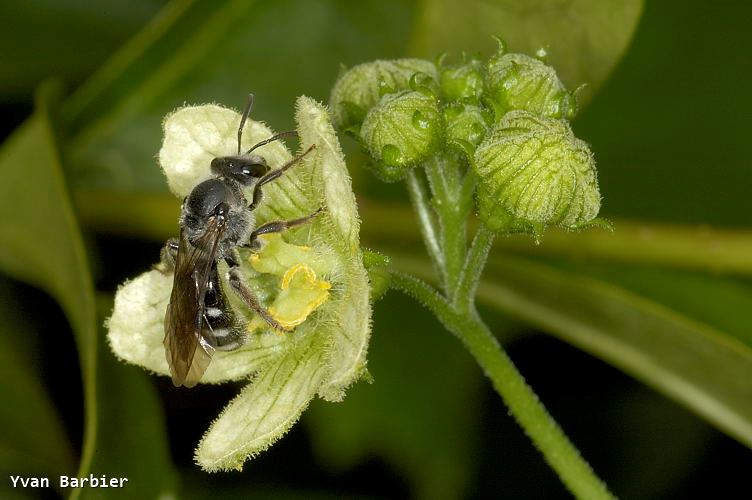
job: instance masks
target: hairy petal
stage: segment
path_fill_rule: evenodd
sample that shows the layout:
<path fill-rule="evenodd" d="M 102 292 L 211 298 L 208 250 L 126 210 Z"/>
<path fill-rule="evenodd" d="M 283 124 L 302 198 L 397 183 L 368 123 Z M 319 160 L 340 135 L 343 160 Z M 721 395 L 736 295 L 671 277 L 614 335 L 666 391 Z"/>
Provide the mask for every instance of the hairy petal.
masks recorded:
<path fill-rule="evenodd" d="M 159 153 L 159 162 L 167 178 L 169 187 L 173 193 L 181 198 L 187 196 L 195 185 L 210 177 L 210 165 L 212 160 L 217 157 L 237 154 L 237 132 L 241 118 L 240 114 L 230 109 L 218 105 L 208 104 L 181 108 L 168 115 L 163 122 L 164 140 Z M 245 151 L 259 142 L 272 136 L 273 132 L 262 123 L 248 119 L 244 125 L 241 151 Z M 289 153 L 281 141 L 275 141 L 254 151 L 265 158 L 272 168 L 277 168 L 291 158 Z"/>
<path fill-rule="evenodd" d="M 259 374 L 223 411 L 204 436 L 196 451 L 195 459 L 204 470 L 211 471 L 227 470 L 240 468 L 244 461 L 264 450 L 285 434 L 296 421 L 315 395 L 325 375 L 326 364 L 323 360 L 325 353 L 323 342 L 325 337 L 310 329 L 299 329 L 295 334 L 297 338 L 294 346 Z"/>
<path fill-rule="evenodd" d="M 329 232 L 328 239 L 343 264 L 334 290 L 325 308 L 325 328 L 331 340 L 328 376 L 319 393 L 324 399 L 338 401 L 343 398 L 345 389 L 364 374 L 370 330 L 371 313 L 368 278 L 365 270 L 359 245 L 359 222 L 357 207 L 345 161 L 327 111 L 322 105 L 307 97 L 299 97 L 297 104 L 296 118 L 302 147 L 312 144 L 316 144 L 316 151 L 308 161 L 313 186 L 322 186 L 321 202 L 327 211 L 325 230 Z"/>

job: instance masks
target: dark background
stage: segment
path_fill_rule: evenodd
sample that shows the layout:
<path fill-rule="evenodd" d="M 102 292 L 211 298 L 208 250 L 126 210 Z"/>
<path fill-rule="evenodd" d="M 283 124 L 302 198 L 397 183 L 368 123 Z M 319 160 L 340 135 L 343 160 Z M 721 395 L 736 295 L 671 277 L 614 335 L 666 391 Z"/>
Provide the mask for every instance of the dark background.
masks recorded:
<path fill-rule="evenodd" d="M 113 400 L 146 401 L 149 411 L 132 410 L 122 424 L 137 429 L 144 419 L 157 419 L 149 431 L 167 437 L 167 450 L 174 468 L 156 470 L 158 450 L 135 448 L 108 461 L 113 476 L 142 474 L 175 488 L 181 497 L 370 498 L 566 498 L 568 494 L 515 423 L 470 356 L 430 315 L 402 295 L 392 294 L 376 304 L 369 364 L 375 383 L 357 383 L 343 403 L 334 405 L 317 400 L 285 438 L 247 465 L 242 473 L 206 475 L 192 463 L 193 448 L 210 422 L 239 388 L 235 386 L 201 387 L 189 392 L 174 391 L 168 380 L 143 375 L 138 368 L 121 366 L 101 347 L 100 366 L 119 374 L 121 385 L 110 385 L 97 403 L 106 408 Z M 648 2 L 624 57 L 573 124 L 577 135 L 590 143 L 598 161 L 604 216 L 743 229 L 750 225 L 749 120 L 752 114 L 749 86 L 752 71 L 748 25 L 752 8 L 745 2 Z M 517 365 L 552 413 L 610 488 L 622 498 L 667 498 L 724 497 L 745 489 L 752 458 L 748 449 L 677 404 L 595 357 L 493 310 L 483 311 Z M 355 16 L 352 25 L 342 25 L 330 59 L 350 63 L 404 55 L 416 7 L 408 2 L 367 2 L 361 7 L 287 1 L 258 4 L 254 31 L 244 38 L 258 42 L 247 64 L 266 70 L 227 84 L 225 93 L 237 96 L 237 108 L 247 88 L 260 88 L 257 112 L 279 131 L 291 125 L 291 96 L 306 93 L 325 101 L 338 69 L 314 58 L 285 59 L 292 47 L 316 37 L 316 27 L 330 15 Z M 109 2 L 109 13 L 87 1 L 7 2 L 0 10 L 4 26 L 0 36 L 2 135 L 7 136 L 32 114 L 34 90 L 47 77 L 62 77 L 67 92 L 75 88 L 162 8 L 164 2 Z M 5 350 L 32 364 L 51 400 L 76 462 L 83 438 L 83 394 L 75 338 L 59 306 L 47 293 L 4 276 L 0 284 Z M 120 282 L 148 268 L 156 260 L 161 244 L 153 234 L 116 235 L 84 220 L 85 242 L 106 315 L 108 297 Z M 71 147 L 66 175 L 74 189 L 99 187 L 106 181 L 92 158 L 113 169 L 140 148 L 155 153 L 159 138 L 115 132 L 138 129 L 141 118 L 125 109 L 126 125 L 101 124 L 102 141 Z M 366 173 L 354 172 L 357 192 L 375 203 L 397 203 L 407 199 L 401 185 L 380 185 Z M 20 450 L 0 446 L 3 474 L 43 474 L 53 470 L 13 461 L 13 453 L 45 455 L 44 447 Z M 200 76 L 226 70 L 208 65 L 180 78 L 197 100 L 220 100 Z M 36 425 L 35 415 L 12 415 L 13 401 L 4 401 L 2 434 L 12 434 L 13 426 Z M 159 191 L 159 172 L 149 179 L 121 178 L 122 186 L 141 186 L 145 192 Z M 127 437 L 109 431 L 97 448 L 128 449 Z M 294 72 L 320 75 L 310 82 L 285 80 L 288 64 L 311 64 Z M 566 264 L 589 276 L 607 276 L 609 271 L 582 261 Z M 365 41 L 389 18 L 391 34 L 369 46 Z M 364 215 L 364 245 L 378 247 L 383 235 L 369 233 Z M 142 385 L 156 389 L 156 401 L 130 391 Z M 748 278 L 713 276 L 747 290 Z M 68 126 L 71 136 L 85 127 L 86 113 Z M 264 41 L 286 32 L 290 48 Z M 230 49 L 227 55 L 246 65 L 240 49 Z M 16 384 L 13 371 L 5 370 L 5 384 Z M 354 145 L 346 139 L 348 153 L 359 162 Z M 621 265 L 622 275 L 642 270 Z M 10 482 L 0 479 L 0 491 L 5 492 Z M 684 290 L 701 297 L 705 289 Z M 172 95 L 177 105 L 187 97 Z M 138 165 L 135 173 L 154 165 Z"/>

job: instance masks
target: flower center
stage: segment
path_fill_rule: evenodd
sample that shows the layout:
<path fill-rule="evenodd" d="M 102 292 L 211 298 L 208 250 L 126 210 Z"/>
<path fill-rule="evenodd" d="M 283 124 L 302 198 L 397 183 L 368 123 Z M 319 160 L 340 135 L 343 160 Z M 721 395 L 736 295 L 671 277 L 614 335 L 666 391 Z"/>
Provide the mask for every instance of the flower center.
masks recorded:
<path fill-rule="evenodd" d="M 314 311 L 328 300 L 331 284 L 319 276 L 329 272 L 330 267 L 326 259 L 317 254 L 311 247 L 295 245 L 285 242 L 279 234 L 271 234 L 262 236 L 264 244 L 261 250 L 251 255 L 249 261 L 252 268 L 262 274 L 277 276 L 276 296 L 268 306 L 268 310 L 273 318 L 286 328 L 291 328 L 302 324 Z M 250 331 L 266 328 L 266 323 L 259 317 L 255 315 L 246 328 Z"/>

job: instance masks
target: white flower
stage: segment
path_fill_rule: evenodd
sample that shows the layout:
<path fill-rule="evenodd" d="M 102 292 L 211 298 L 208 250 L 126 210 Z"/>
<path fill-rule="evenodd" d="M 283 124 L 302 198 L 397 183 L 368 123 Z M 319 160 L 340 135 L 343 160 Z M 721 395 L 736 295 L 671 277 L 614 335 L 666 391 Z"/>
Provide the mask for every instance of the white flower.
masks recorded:
<path fill-rule="evenodd" d="M 351 183 L 341 150 L 326 109 L 308 97 L 297 100 L 296 118 L 301 150 L 316 145 L 303 161 L 287 171 L 285 175 L 265 186 L 263 202 L 255 212 L 257 226 L 272 220 L 294 219 L 325 208 L 313 223 L 267 238 L 261 251 L 243 254 L 243 273 L 273 316 L 295 330 L 285 334 L 269 329 L 227 291 L 228 298 L 236 312 L 248 320 L 247 342 L 237 351 L 216 352 L 201 382 L 212 383 L 246 379 L 250 382 L 213 423 L 196 449 L 195 460 L 207 471 L 241 468 L 244 461 L 267 448 L 293 425 L 315 394 L 329 401 L 341 401 L 347 388 L 365 373 L 371 314 L 368 280 L 359 245 L 359 221 Z M 196 184 L 210 177 L 211 159 L 236 153 L 236 135 L 240 114 L 217 105 L 183 107 L 167 117 L 164 123 L 165 138 L 159 157 L 171 190 L 182 199 Z M 172 276 L 153 269 L 122 285 L 116 294 L 114 311 L 108 323 L 110 344 L 117 357 L 161 375 L 170 375 L 163 346 L 164 330 L 163 323 L 172 285 Z M 293 157 L 278 140 L 255 150 L 275 169 Z M 265 125 L 248 119 L 243 132 L 243 150 L 274 134 Z"/>

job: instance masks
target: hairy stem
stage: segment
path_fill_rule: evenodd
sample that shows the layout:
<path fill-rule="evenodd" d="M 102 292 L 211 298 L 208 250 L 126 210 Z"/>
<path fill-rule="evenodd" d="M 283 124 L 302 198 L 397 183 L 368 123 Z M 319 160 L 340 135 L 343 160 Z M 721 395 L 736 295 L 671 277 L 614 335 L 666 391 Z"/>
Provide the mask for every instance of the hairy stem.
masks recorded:
<path fill-rule="evenodd" d="M 463 179 L 456 159 L 438 154 L 425 163 L 425 169 L 433 195 L 432 204 L 438 218 L 440 226 L 441 246 L 444 258 L 444 273 L 445 279 L 443 283 L 447 296 L 453 297 L 462 269 L 467 249 L 466 242 L 466 230 L 468 211 L 468 205 L 463 198 Z"/>
<path fill-rule="evenodd" d="M 425 180 L 420 177 L 420 173 L 412 169 L 408 174 L 407 181 L 407 185 L 411 200 L 417 212 L 420 224 L 421 234 L 425 243 L 427 250 L 435 269 L 439 273 L 443 272 L 445 265 L 444 257 L 439 240 L 439 232 L 436 226 L 435 215 L 430 205 L 427 189 L 425 185 Z"/>
<path fill-rule="evenodd" d="M 472 312 L 463 314 L 459 313 L 434 289 L 423 281 L 397 271 L 391 271 L 391 286 L 415 298 L 433 313 L 447 329 L 458 337 L 479 364 L 507 405 L 511 413 L 571 493 L 579 498 L 594 499 L 614 498 L 550 415 L 493 335 L 477 314 Z"/>
<path fill-rule="evenodd" d="M 466 312 L 471 310 L 474 304 L 474 300 L 479 281 L 485 266 L 495 235 L 485 225 L 481 224 L 477 231 L 467 256 L 458 282 L 453 305 L 455 309 L 461 312 Z"/>

